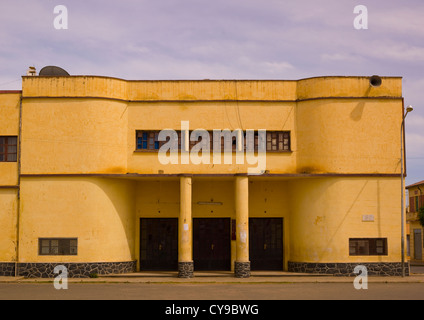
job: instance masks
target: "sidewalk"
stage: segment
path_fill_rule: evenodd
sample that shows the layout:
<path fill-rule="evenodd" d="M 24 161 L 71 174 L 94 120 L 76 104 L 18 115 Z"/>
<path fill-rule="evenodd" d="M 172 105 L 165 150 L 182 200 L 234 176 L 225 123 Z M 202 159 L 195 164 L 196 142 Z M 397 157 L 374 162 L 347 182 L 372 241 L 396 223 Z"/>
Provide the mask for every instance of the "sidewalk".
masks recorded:
<path fill-rule="evenodd" d="M 222 283 L 245 284 L 262 284 L 267 283 L 271 284 L 286 283 L 352 283 L 356 277 L 343 277 L 328 275 L 304 274 L 281 272 L 252 272 L 252 276 L 247 279 L 241 279 L 235 278 L 233 273 L 229 272 L 195 272 L 195 277 L 191 279 L 179 279 L 176 272 L 141 272 L 139 273 L 123 274 L 119 275 L 99 276 L 98 278 L 68 279 L 68 283 L 135 283 L 158 284 L 162 283 L 167 284 L 188 284 L 205 283 L 218 284 Z M 408 277 L 371 277 L 367 278 L 369 283 L 424 283 L 424 274 L 412 274 Z M 54 279 L 42 279 L 38 278 L 32 279 L 26 279 L 22 277 L 0 277 L 0 285 L 3 283 L 49 283 L 54 281 Z"/>

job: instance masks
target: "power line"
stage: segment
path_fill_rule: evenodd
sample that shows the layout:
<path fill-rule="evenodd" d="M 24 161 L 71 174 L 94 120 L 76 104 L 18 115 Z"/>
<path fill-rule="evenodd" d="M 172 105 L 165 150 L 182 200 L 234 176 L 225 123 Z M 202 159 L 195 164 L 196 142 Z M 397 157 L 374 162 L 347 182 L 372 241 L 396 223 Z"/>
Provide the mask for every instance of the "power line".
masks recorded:
<path fill-rule="evenodd" d="M 12 81 L 9 82 L 3 83 L 0 84 L 0 86 L 1 86 L 14 83 L 22 80 L 20 79 Z"/>

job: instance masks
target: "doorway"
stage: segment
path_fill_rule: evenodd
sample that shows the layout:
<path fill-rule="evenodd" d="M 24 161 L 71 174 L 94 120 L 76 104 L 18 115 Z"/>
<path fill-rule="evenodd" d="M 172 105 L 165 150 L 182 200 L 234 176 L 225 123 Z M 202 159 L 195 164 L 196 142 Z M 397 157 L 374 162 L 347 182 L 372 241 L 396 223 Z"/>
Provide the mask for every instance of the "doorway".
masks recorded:
<path fill-rule="evenodd" d="M 258 270 L 265 271 L 282 271 L 284 263 L 283 254 L 283 218 L 249 218 L 249 241 L 251 268 L 252 271 Z"/>
<path fill-rule="evenodd" d="M 169 219 L 143 218 L 140 221 L 140 271 L 174 271 L 178 269 L 178 219 L 172 218 Z"/>
<path fill-rule="evenodd" d="M 193 255 L 195 271 L 231 271 L 231 219 L 227 218 L 195 218 L 193 221 Z"/>

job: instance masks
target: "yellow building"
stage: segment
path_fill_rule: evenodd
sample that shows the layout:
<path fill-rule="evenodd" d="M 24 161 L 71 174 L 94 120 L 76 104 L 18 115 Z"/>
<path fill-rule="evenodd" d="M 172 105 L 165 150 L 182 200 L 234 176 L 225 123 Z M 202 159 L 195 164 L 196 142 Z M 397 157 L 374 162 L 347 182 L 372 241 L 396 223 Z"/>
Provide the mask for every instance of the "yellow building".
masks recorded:
<path fill-rule="evenodd" d="M 232 270 L 237 277 L 249 277 L 251 270 L 272 270 L 350 275 L 358 264 L 367 266 L 370 275 L 399 275 L 401 271 L 400 131 L 403 112 L 402 79 L 395 77 L 321 77 L 292 81 L 132 81 L 96 76 L 24 76 L 21 91 L 0 92 L 0 208 L 0 275 L 19 275 L 31 277 L 54 277 L 54 266 L 65 264 L 71 277 L 85 277 L 93 273 L 101 274 L 151 270 L 179 270 L 179 277 L 193 277 L 193 270 Z M 162 132 L 174 132 L 178 138 L 159 141 Z M 177 147 L 162 153 L 164 145 L 172 142 Z M 217 152 L 207 152 L 206 146 L 225 147 Z M 213 131 L 231 132 L 230 136 L 215 136 Z M 202 132 L 202 143 L 197 143 L 196 132 Z"/>
<path fill-rule="evenodd" d="M 412 263 L 424 263 L 423 254 L 423 227 L 420 223 L 418 216 L 419 210 L 424 207 L 424 180 L 406 187 L 408 191 L 409 195 L 409 209 L 407 213 L 407 222 L 409 226 L 409 250 Z"/>

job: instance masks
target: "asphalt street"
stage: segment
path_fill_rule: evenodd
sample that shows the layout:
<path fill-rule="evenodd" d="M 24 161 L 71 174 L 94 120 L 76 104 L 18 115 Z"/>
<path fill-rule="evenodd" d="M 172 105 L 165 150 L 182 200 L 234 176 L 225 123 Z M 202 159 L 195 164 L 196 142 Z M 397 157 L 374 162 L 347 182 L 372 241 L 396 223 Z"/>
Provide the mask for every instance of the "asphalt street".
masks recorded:
<path fill-rule="evenodd" d="M 6 300 L 170 300 L 273 300 L 386 300 L 424 300 L 424 283 L 369 283 L 368 290 L 355 290 L 353 283 L 282 283 L 220 284 L 168 284 L 124 283 L 69 283 L 67 290 L 56 290 L 52 283 L 0 283 L 0 300 Z"/>
<path fill-rule="evenodd" d="M 230 274 L 200 274 L 191 280 L 178 279 L 168 273 L 148 275 L 123 275 L 123 277 L 106 277 L 98 279 L 69 279 L 67 290 L 56 290 L 52 279 L 16 279 L 4 277 L 0 279 L 0 300 L 145 300 L 169 301 L 182 300 L 187 301 L 214 300 L 225 301 L 229 300 L 246 301 L 304 300 L 424 300 L 424 266 L 413 266 L 411 270 L 411 277 L 379 277 L 369 278 L 367 291 L 355 289 L 354 278 L 325 276 L 321 277 L 302 275 L 285 274 L 277 275 L 270 273 L 262 275 L 258 273 L 250 279 L 237 280 Z"/>

